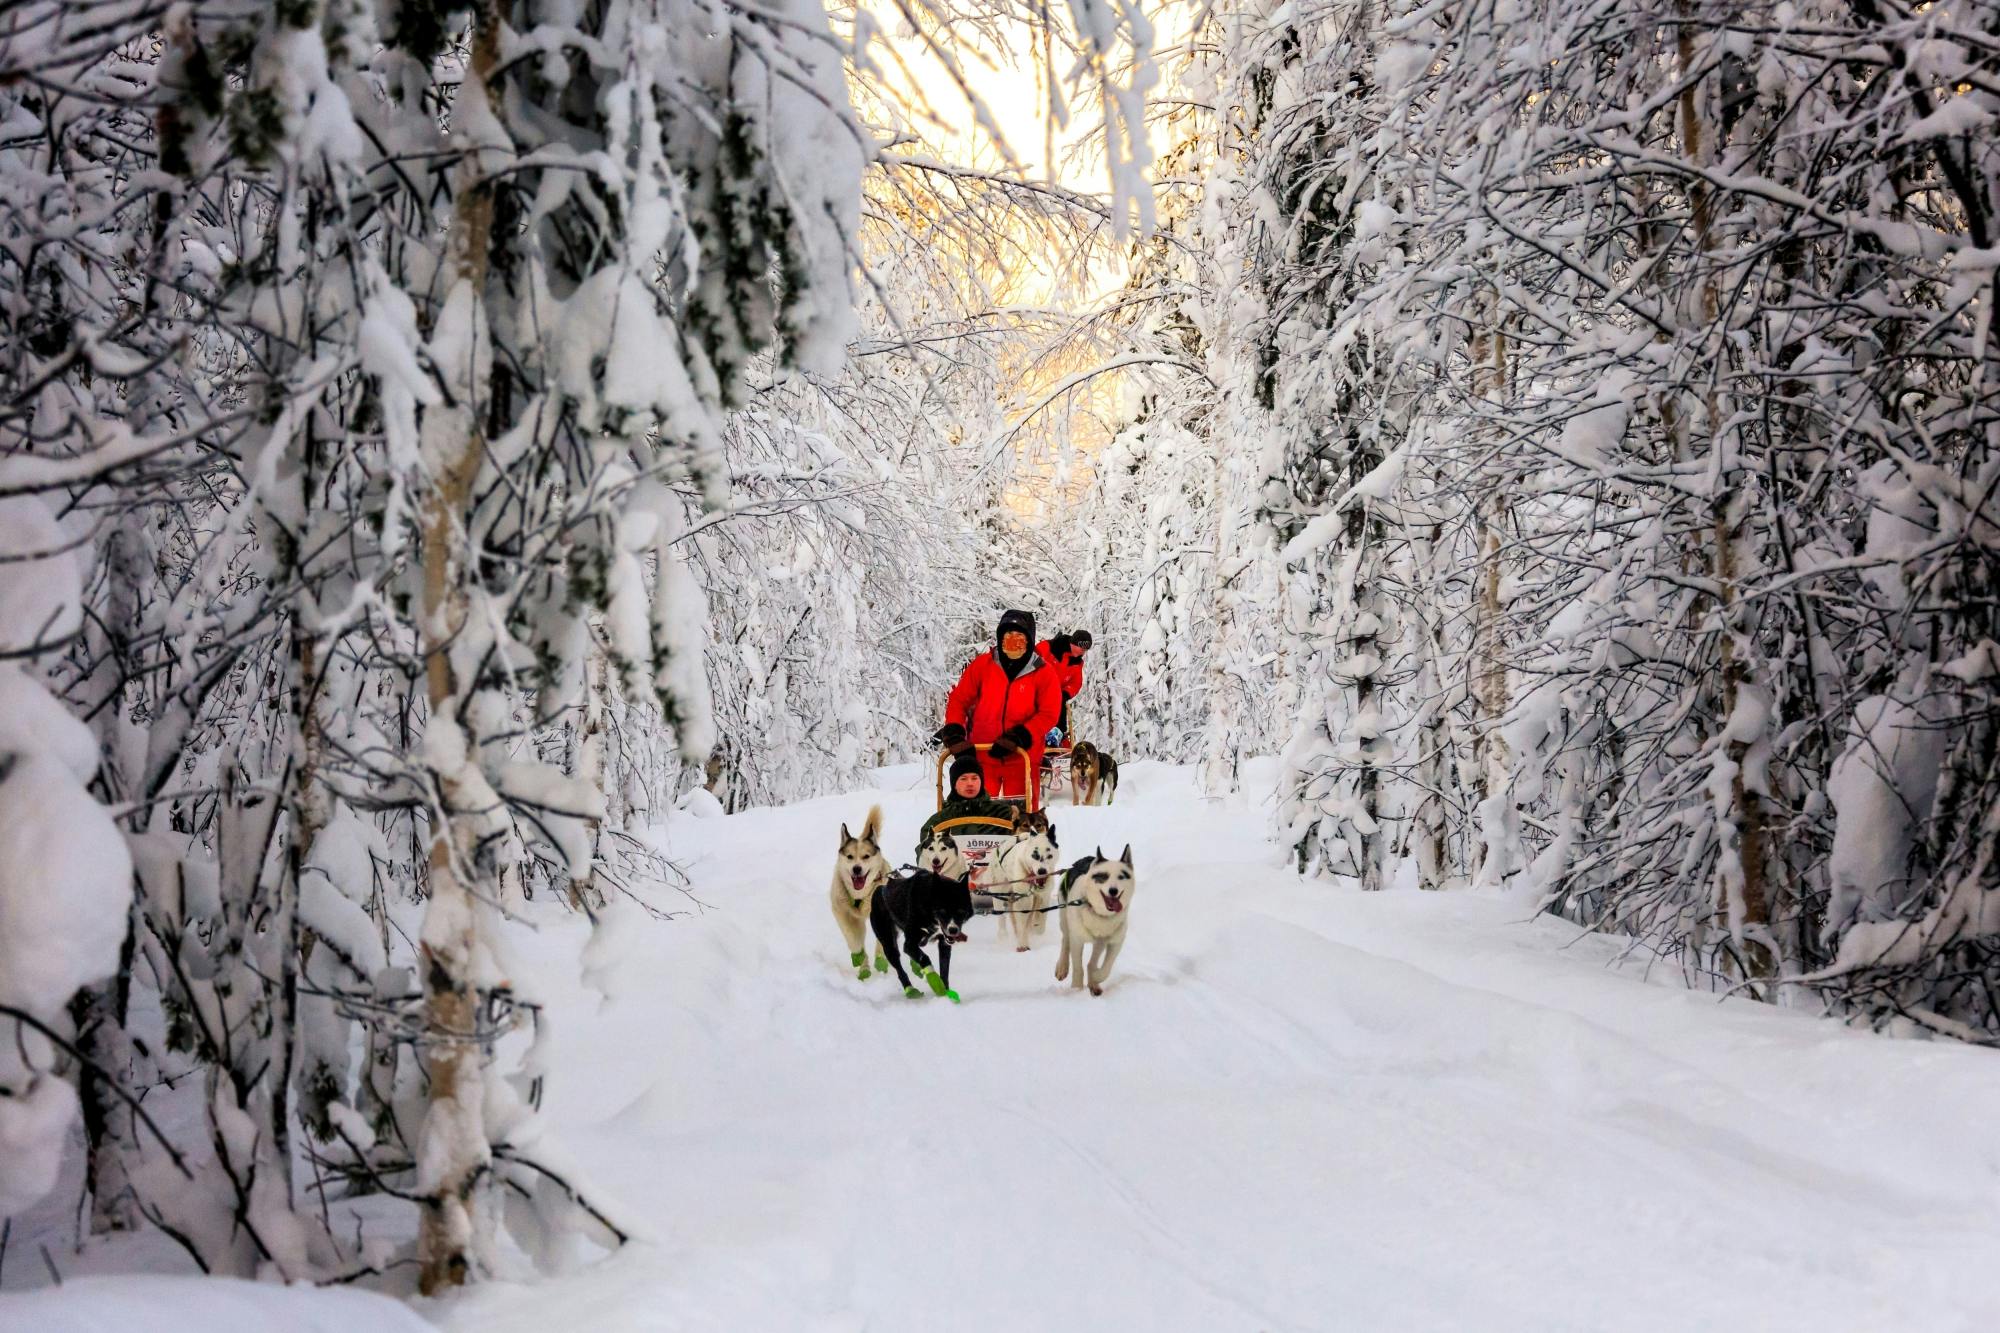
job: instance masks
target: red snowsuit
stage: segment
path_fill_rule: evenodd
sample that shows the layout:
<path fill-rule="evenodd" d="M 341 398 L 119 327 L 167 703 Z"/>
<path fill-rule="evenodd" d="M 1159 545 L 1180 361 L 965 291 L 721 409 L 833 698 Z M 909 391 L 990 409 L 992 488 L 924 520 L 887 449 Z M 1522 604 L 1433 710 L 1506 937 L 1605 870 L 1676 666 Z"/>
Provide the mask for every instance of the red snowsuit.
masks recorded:
<path fill-rule="evenodd" d="M 1036 644 L 1036 651 L 1042 660 L 1057 670 L 1065 698 L 1073 698 L 1081 694 L 1084 672 L 1084 663 L 1080 660 L 1057 661 L 1049 639 Z"/>
<path fill-rule="evenodd" d="M 1059 720 L 1063 700 L 1060 673 L 1032 653 L 1018 675 L 1009 680 L 993 649 L 975 656 L 948 697 L 944 720 L 963 726 L 973 744 L 991 744 L 1012 727 L 1023 726 L 1032 741 L 1027 748 L 1030 774 L 1038 774 L 1047 731 Z M 1017 755 L 998 762 L 984 754 L 980 755 L 988 791 L 997 797 L 1025 797 L 1023 765 Z"/>

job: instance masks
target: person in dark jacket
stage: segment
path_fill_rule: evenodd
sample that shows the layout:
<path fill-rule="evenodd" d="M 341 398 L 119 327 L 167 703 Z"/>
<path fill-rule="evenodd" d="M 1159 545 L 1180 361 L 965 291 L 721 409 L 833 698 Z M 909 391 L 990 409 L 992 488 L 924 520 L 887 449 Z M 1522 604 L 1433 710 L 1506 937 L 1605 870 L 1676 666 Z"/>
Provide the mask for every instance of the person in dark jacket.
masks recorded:
<path fill-rule="evenodd" d="M 934 827 L 942 821 L 969 816 L 990 816 L 1013 820 L 1018 813 L 1018 807 L 1011 803 L 986 796 L 982 768 L 976 755 L 969 751 L 957 755 L 949 770 L 949 790 L 942 807 L 923 823 L 917 845 L 919 854 L 929 841 Z"/>
<path fill-rule="evenodd" d="M 997 797 L 1025 797 L 1028 776 L 1038 769 L 1047 731 L 1060 719 L 1062 696 L 1060 676 L 1033 651 L 1035 625 L 1032 613 L 1010 609 L 999 618 L 994 649 L 972 659 L 948 697 L 944 724 L 935 735 L 939 742 L 955 752 L 983 743 L 992 747 L 982 760 L 987 790 Z M 1018 756 L 1025 751 L 1031 766 L 1024 772 Z"/>

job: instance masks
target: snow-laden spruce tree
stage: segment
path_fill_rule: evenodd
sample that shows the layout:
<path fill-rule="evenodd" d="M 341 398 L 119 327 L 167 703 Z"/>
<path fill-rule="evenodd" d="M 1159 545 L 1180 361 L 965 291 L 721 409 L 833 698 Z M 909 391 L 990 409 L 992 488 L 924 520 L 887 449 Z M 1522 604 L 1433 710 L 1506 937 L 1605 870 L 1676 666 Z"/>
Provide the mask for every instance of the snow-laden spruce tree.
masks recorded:
<path fill-rule="evenodd" d="M 1204 300 L 1192 314 L 1202 339 L 1204 372 L 1183 382 L 1200 393 L 1200 428 L 1212 439 L 1214 556 L 1210 586 L 1213 626 L 1200 778 L 1205 793 L 1217 798 L 1238 791 L 1244 760 L 1277 749 L 1276 739 L 1290 722 L 1276 670 L 1283 623 L 1272 613 L 1280 599 L 1277 528 L 1264 501 L 1267 478 L 1276 472 L 1286 437 L 1260 389 L 1265 374 L 1257 338 L 1267 319 L 1266 293 L 1248 272 L 1262 234 L 1245 197 L 1259 190 L 1241 175 L 1248 125 L 1233 122 L 1219 130 L 1226 143 L 1206 161 L 1204 214 L 1219 233 L 1205 249 Z M 1207 72 L 1211 98 L 1217 85 L 1213 60 Z"/>
<path fill-rule="evenodd" d="M 406 6 L 385 42 L 410 88 L 391 88 L 387 112 L 401 150 L 442 150 L 450 202 L 441 239 L 404 251 L 380 298 L 399 311 L 416 307 L 415 338 L 385 349 L 380 381 L 410 391 L 400 419 L 386 420 L 387 451 L 410 495 L 414 616 L 426 691 L 422 773 L 431 806 L 428 901 L 422 936 L 430 1104 L 418 1141 L 417 1193 L 426 1201 L 420 1251 L 426 1288 L 457 1282 L 492 1262 L 497 1170 L 520 1163 L 540 1177 L 520 1181 L 530 1203 L 568 1186 L 512 1141 L 527 1100 L 492 1073 L 491 1047 L 509 1021 L 513 987 L 492 926 L 520 818 L 539 823 L 580 877 L 590 851 L 577 822 L 597 817 L 600 794 L 513 751 L 518 697 L 545 717 L 573 700 L 587 657 L 586 621 L 603 615 L 610 655 L 628 691 L 652 691 L 689 758 L 705 758 L 713 740 L 698 606 L 689 599 L 678 489 L 725 504 L 722 413 L 743 400 L 753 357 L 774 342 L 787 362 L 831 368 L 852 330 L 848 276 L 865 144 L 846 110 L 839 55 L 817 11 L 710 11 L 664 3 L 603 5 L 584 12 L 475 6 L 464 39 L 464 67 L 440 138 L 419 95 L 453 35 Z"/>
<path fill-rule="evenodd" d="M 1255 148 L 1263 108 L 1256 98 L 1241 100 L 1241 59 L 1255 15 L 1196 15 L 1183 40 L 1175 90 L 1157 116 L 1172 145 L 1162 155 L 1159 237 L 1145 248 L 1124 296 L 1144 317 L 1134 321 L 1133 342 L 1158 357 L 1142 374 L 1150 417 L 1175 421 L 1203 446 L 1190 452 L 1205 472 L 1199 484 L 1178 487 L 1182 522 L 1196 548 L 1176 551 L 1189 572 L 1199 689 L 1189 685 L 1189 672 L 1161 706 L 1176 710 L 1175 727 L 1199 759 L 1202 790 L 1218 798 L 1237 790 L 1244 759 L 1277 748 L 1282 710 L 1275 670 L 1279 645 L 1277 531 L 1263 502 L 1263 481 L 1285 441 L 1259 387 L 1264 366 L 1256 343 L 1269 314 L 1255 268 L 1264 233 Z"/>
<path fill-rule="evenodd" d="M 1991 1027 L 1990 860 L 1981 850 L 1992 764 L 1970 757 L 1991 710 L 1979 648 L 1992 456 L 1991 325 L 1978 314 L 1992 271 L 1977 259 L 1994 216 L 1986 40 L 1959 16 L 1848 7 L 1576 4 L 1455 8 L 1401 28 L 1395 125 L 1406 161 L 1432 154 L 1412 231 L 1427 260 L 1404 305 L 1473 336 L 1446 366 L 1453 424 L 1431 474 L 1461 489 L 1459 544 L 1482 552 L 1474 640 L 1492 634 L 1506 663 L 1505 798 L 1487 821 L 1558 909 L 1638 935 L 1698 973 L 1767 984 L 1787 976 L 1848 1002 L 1958 1032 Z M 1923 61 L 1899 54 L 1922 31 Z"/>
<path fill-rule="evenodd" d="M 419 1200 L 424 1285 L 454 1282 L 499 1263 L 498 1221 L 536 1257 L 560 1263 L 570 1233 L 619 1234 L 534 1131 L 539 1056 L 502 1077 L 495 1046 L 538 1013 L 509 965 L 498 921 L 538 887 L 589 885 L 607 778 L 597 760 L 550 766 L 541 745 L 599 692 L 660 710 L 684 749 L 705 759 L 711 742 L 699 614 L 682 542 L 686 514 L 726 503 L 720 434 L 755 358 L 829 370 L 852 332 L 848 275 L 865 142 L 846 109 L 839 50 L 817 8 L 748 11 L 652 4 L 373 7 L 336 2 L 256 11 L 204 5 L 75 17 L 53 4 L 7 38 L 9 66 L 44 71 L 6 92 L 22 195 L 6 339 L 19 423 L 6 443 L 6 493 L 103 519 L 79 539 L 98 558 L 91 623 L 20 647 L 45 662 L 74 645 L 61 675 L 114 750 L 101 778 L 128 800 L 140 895 L 134 969 L 166 1014 L 161 1074 L 198 1073 L 205 1143 L 152 1142 L 127 1118 L 95 1117 L 92 1182 L 173 1234 L 207 1270 L 347 1276 L 391 1259 L 377 1242 L 344 1243 L 295 1187 L 299 1172 Z M 90 999 L 85 1105 L 110 1106 L 133 1073 L 123 986 Z M 63 79 L 97 88 L 73 122 L 51 114 Z M 117 967 L 116 946 L 75 976 L 89 982 Z"/>
<path fill-rule="evenodd" d="M 1235 83 L 1205 104 L 1217 167 L 1206 176 L 1202 258 L 1240 273 L 1237 304 L 1203 322 L 1197 355 L 1220 397 L 1208 427 L 1220 468 L 1269 447 L 1267 512 L 1287 529 L 1293 621 L 1279 647 L 1293 743 L 1292 811 L 1350 874 L 1415 859 L 1421 883 L 1531 883 L 1552 909 L 1632 934 L 1703 976 L 1774 997 L 1812 990 L 1856 1011 L 1965 1035 L 1990 1034 L 1994 875 L 1988 599 L 1994 495 L 1993 324 L 1993 56 L 1979 17 L 1863 7 L 1550 0 L 1544 4 L 1228 6 L 1213 21 Z M 1244 406 L 1244 353 L 1254 351 L 1268 432 Z M 1204 604 L 1194 634 L 1228 621 Z"/>
<path fill-rule="evenodd" d="M 1384 590 L 1390 535 L 1381 510 L 1399 474 L 1409 415 L 1397 381 L 1398 327 L 1381 317 L 1372 293 L 1382 267 L 1401 260 L 1392 231 L 1397 186 L 1374 172 L 1366 149 L 1383 112 L 1375 60 L 1383 17 L 1381 5 L 1333 3 L 1241 16 L 1231 35 L 1240 53 L 1230 100 L 1244 108 L 1245 189 L 1235 191 L 1244 283 L 1259 292 L 1257 323 L 1241 332 L 1256 350 L 1257 370 L 1247 387 L 1273 428 L 1261 503 L 1283 544 L 1282 617 L 1289 691 L 1297 709 L 1281 765 L 1279 826 L 1300 867 L 1382 886 L 1400 813 L 1389 791 L 1406 707 L 1390 695 L 1410 631 Z"/>

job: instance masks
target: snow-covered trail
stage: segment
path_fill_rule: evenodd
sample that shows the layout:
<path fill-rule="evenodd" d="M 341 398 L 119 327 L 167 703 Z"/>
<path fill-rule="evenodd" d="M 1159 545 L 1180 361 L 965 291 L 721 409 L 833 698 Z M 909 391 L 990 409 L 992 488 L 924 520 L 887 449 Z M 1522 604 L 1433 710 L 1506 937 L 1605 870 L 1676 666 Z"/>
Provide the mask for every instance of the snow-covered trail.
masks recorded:
<path fill-rule="evenodd" d="M 1258 811 L 1201 803 L 1182 770 L 1134 764 L 1115 808 L 1054 812 L 1066 855 L 1133 843 L 1139 878 L 1129 945 L 1102 999 L 1055 984 L 1053 934 L 1025 957 L 997 944 L 987 921 L 954 959 L 962 1007 L 852 978 L 824 896 L 838 829 L 881 799 L 892 852 L 905 857 L 929 798 L 914 769 L 885 771 L 886 790 L 707 820 L 677 817 L 667 835 L 713 910 L 651 930 L 618 966 L 614 1002 L 559 987 L 553 1008 L 564 1039 L 549 1106 L 570 1150 L 651 1237 L 578 1276 L 525 1287 L 494 1285 L 428 1313 L 466 1331 L 596 1328 L 840 1329 L 1109 1327 L 1235 1329 L 1970 1329 L 2000 1322 L 2000 1058 L 1960 1046 L 1878 1039 L 1802 1015 L 1689 993 L 1605 965 L 1615 950 L 1494 895 L 1358 894 L 1298 881 L 1275 864 Z M 575 937 L 539 944 L 552 977 Z"/>

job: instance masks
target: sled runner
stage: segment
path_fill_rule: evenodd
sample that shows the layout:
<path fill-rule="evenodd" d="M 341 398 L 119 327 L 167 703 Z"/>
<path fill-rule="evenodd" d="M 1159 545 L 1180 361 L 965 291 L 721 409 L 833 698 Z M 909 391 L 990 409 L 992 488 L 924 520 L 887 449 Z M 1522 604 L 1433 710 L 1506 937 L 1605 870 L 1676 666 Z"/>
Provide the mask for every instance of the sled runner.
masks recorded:
<path fill-rule="evenodd" d="M 949 835 L 970 869 L 969 887 L 977 891 L 992 852 L 1012 835 L 1015 825 L 998 815 L 965 815 L 938 822 L 936 829 Z M 1028 794 L 1021 798 L 1008 797 L 998 798 L 1022 806 L 1030 814 L 1041 807 L 1041 788 L 1029 766 L 1032 762 L 1027 752 L 1019 751 L 1018 756 L 1027 778 L 1023 788 Z M 945 773 L 952 754 L 943 750 L 938 754 L 935 778 L 935 797 L 938 809 L 943 809 L 945 802 Z M 976 744 L 973 749 L 982 753 L 991 750 L 990 744 Z"/>

